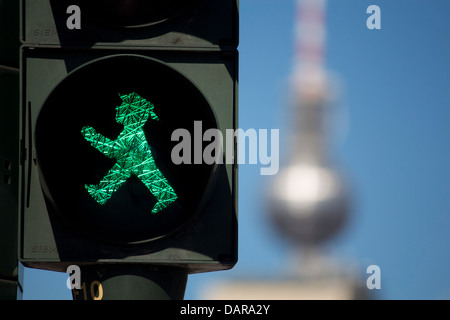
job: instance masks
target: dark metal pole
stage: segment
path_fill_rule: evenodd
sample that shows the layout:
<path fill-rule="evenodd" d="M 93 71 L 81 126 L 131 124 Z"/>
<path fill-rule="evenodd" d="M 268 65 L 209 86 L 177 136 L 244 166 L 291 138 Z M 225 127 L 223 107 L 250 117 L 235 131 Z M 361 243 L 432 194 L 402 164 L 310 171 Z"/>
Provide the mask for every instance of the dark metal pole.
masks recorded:
<path fill-rule="evenodd" d="M 81 278 L 80 289 L 73 289 L 72 293 L 74 300 L 182 300 L 185 292 L 188 274 L 186 269 L 181 267 L 161 266 L 145 265 L 111 264 L 113 265 L 106 264 L 98 265 L 80 266 L 81 274 Z"/>
<path fill-rule="evenodd" d="M 18 259 L 17 255 L 18 227 L 18 204 L 19 128 L 19 27 L 19 1 L 11 0 L 0 0 L 0 300 L 16 300 L 18 284 Z"/>

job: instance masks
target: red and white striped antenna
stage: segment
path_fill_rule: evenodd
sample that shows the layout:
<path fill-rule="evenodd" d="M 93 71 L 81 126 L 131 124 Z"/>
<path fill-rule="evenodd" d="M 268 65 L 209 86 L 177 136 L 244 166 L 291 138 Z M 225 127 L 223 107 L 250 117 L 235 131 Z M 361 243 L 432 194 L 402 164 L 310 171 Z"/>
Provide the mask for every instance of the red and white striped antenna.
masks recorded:
<path fill-rule="evenodd" d="M 297 0 L 296 24 L 295 37 L 295 54 L 296 64 L 305 65 L 313 65 L 317 67 L 322 67 L 324 60 L 324 53 L 326 37 L 325 23 L 326 15 L 325 9 L 326 1 L 324 0 Z"/>
<path fill-rule="evenodd" d="M 308 100 L 322 98 L 326 88 L 326 77 L 324 64 L 325 58 L 326 26 L 326 0 L 297 0 L 295 31 L 294 73 L 293 76 L 293 83 L 295 96 L 300 96 L 299 98 Z"/>

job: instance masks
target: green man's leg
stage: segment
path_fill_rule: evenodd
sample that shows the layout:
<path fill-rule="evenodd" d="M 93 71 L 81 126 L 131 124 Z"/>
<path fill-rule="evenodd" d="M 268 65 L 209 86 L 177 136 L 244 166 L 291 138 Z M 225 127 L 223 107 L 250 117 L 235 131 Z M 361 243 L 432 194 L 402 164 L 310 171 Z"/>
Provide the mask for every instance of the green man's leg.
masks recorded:
<path fill-rule="evenodd" d="M 99 204 L 103 205 L 108 201 L 115 191 L 117 191 L 120 187 L 130 176 L 129 174 L 124 174 L 121 166 L 116 163 L 108 172 L 102 179 L 99 184 L 95 185 L 85 185 L 85 187 L 88 192 Z"/>
<path fill-rule="evenodd" d="M 157 167 L 155 161 L 151 155 L 147 157 L 145 162 L 140 165 L 140 172 L 137 174 L 139 178 L 149 190 L 157 200 L 157 202 L 154 206 L 151 212 L 154 214 L 160 211 L 168 206 L 172 203 L 178 198 L 175 192 L 171 186 L 168 181 Z"/>

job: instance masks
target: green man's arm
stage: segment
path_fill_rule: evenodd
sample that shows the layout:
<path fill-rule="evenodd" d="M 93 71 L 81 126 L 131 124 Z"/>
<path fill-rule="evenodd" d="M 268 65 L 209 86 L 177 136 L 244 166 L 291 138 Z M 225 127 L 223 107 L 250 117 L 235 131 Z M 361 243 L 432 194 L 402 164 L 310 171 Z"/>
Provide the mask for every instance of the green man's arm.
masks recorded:
<path fill-rule="evenodd" d="M 151 119 L 158 121 L 159 121 L 159 117 L 156 115 L 157 114 L 152 111 L 154 110 L 150 110 L 150 115 Z"/>
<path fill-rule="evenodd" d="M 106 156 L 110 158 L 114 158 L 117 146 L 115 145 L 115 141 L 108 138 L 98 133 L 97 133 L 95 129 L 89 126 L 86 126 L 82 128 L 81 132 L 83 136 L 91 145 L 91 146 L 95 148 Z"/>

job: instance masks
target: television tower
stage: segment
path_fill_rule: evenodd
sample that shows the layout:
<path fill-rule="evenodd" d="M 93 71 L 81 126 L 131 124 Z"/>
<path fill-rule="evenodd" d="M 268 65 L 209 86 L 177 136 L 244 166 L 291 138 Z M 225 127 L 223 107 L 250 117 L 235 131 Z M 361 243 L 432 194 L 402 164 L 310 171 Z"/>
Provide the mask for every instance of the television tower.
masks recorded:
<path fill-rule="evenodd" d="M 324 68 L 326 31 L 325 16 L 326 0 L 297 0 L 294 66 L 291 78 L 292 130 L 288 146 L 290 152 L 288 164 L 275 176 L 269 192 L 270 215 L 278 230 L 299 249 L 301 266 L 298 270 L 308 275 L 320 272 L 326 265 L 318 252 L 323 243 L 337 233 L 347 221 L 349 210 L 349 192 L 345 177 L 336 167 L 331 153 L 330 132 L 333 122 L 331 117 L 337 96 L 336 79 Z"/>

